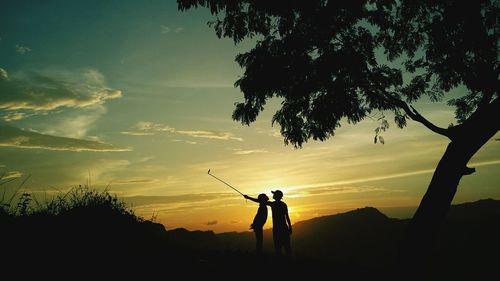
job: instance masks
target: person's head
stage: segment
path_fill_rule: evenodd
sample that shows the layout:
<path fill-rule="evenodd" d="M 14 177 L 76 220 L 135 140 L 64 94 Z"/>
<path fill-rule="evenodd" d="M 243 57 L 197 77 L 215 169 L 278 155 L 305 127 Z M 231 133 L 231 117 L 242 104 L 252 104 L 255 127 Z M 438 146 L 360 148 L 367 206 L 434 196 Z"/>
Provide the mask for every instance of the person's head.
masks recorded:
<path fill-rule="evenodd" d="M 257 198 L 260 204 L 261 203 L 266 203 L 269 199 L 267 195 L 263 193 L 262 193 L 260 194 L 259 194 Z"/>
<path fill-rule="evenodd" d="M 283 197 L 283 192 L 279 190 L 274 190 L 276 191 L 271 191 L 273 194 L 273 199 L 277 200 L 281 200 Z"/>

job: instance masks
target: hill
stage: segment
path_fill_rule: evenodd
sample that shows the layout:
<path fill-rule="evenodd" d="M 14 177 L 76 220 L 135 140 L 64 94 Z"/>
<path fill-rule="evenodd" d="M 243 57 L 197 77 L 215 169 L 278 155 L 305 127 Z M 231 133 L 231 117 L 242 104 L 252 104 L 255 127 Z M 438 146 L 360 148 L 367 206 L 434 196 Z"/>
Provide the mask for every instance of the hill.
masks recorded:
<path fill-rule="evenodd" d="M 257 269 L 267 274 L 276 274 L 294 276 L 311 272 L 329 274 L 334 273 L 336 277 L 352 279 L 358 277 L 385 277 L 388 273 L 396 272 L 397 256 L 399 245 L 409 220 L 389 218 L 374 207 L 366 207 L 339 214 L 320 217 L 295 223 L 292 238 L 292 247 L 294 255 L 292 259 L 278 259 L 273 255 L 271 229 L 266 229 L 264 238 L 265 256 L 259 257 L 254 254 L 255 240 L 253 232 L 231 232 L 216 234 L 211 231 L 189 231 L 183 228 L 166 230 L 163 225 L 138 218 L 115 197 L 109 194 L 77 189 L 37 209 L 30 209 L 29 195 L 23 194 L 18 204 L 13 209 L 0 208 L 0 232 L 3 253 L 6 258 L 3 268 L 11 270 L 29 268 L 33 271 L 64 271 L 93 273 L 98 272 L 109 274 L 116 278 L 121 275 L 128 277 L 131 272 L 154 276 L 163 272 L 182 272 L 183 276 L 204 274 L 218 276 L 222 273 L 242 273 Z M 433 259 L 429 261 L 430 275 L 441 278 L 464 277 L 489 279 L 493 276 L 498 281 L 500 258 L 500 200 L 487 199 L 452 206 L 440 235 Z"/>
<path fill-rule="evenodd" d="M 350 268 L 356 268 L 366 270 L 370 272 L 384 272 L 390 270 L 396 264 L 399 245 L 410 219 L 396 219 L 388 217 L 373 207 L 366 207 L 344 213 L 320 217 L 295 223 L 293 227 L 292 246 L 295 257 L 315 259 L 333 265 Z M 458 276 L 464 274 L 468 276 L 481 272 L 487 276 L 495 275 L 500 261 L 500 238 L 500 200 L 486 199 L 468 203 L 453 205 L 442 228 L 433 259 L 430 263 L 430 267 L 433 273 L 447 274 L 451 272 Z M 238 251 L 246 253 L 254 253 L 254 236 L 252 232 L 232 232 L 217 234 L 209 232 L 187 232 L 179 241 L 178 230 L 169 230 L 169 234 L 177 233 L 173 239 L 180 242 L 183 246 L 195 248 L 202 244 L 204 249 L 231 251 Z M 267 229 L 264 235 L 265 252 L 272 257 L 272 237 L 271 230 Z"/>

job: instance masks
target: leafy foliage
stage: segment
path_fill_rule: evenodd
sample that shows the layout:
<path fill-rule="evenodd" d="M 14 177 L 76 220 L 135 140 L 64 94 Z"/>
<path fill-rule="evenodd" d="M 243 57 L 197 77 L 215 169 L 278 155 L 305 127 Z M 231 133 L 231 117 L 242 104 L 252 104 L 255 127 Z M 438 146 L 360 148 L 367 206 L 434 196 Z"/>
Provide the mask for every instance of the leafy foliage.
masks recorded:
<path fill-rule="evenodd" d="M 322 141 L 332 136 L 343 120 L 353 123 L 359 122 L 375 110 L 380 111 L 388 110 L 393 111 L 398 128 L 405 127 L 408 116 L 404 111 L 409 108 L 405 103 L 411 103 L 427 95 L 431 101 L 440 101 L 446 92 L 462 84 L 469 90 L 468 98 L 457 98 L 449 103 L 457 108 L 457 120 L 463 123 L 482 102 L 486 104 L 498 96 L 498 82 L 499 2 L 494 0 L 462 1 L 431 1 L 315 0 L 307 1 L 295 0 L 284 2 L 277 1 L 187 0 L 178 0 L 179 9 L 184 10 L 199 6 L 207 7 L 216 18 L 211 24 L 219 37 L 230 37 L 236 44 L 247 38 L 255 37 L 257 41 L 253 49 L 236 57 L 236 61 L 246 72 L 234 83 L 244 93 L 244 102 L 236 104 L 232 118 L 249 125 L 263 109 L 268 99 L 275 97 L 283 98 L 282 107 L 274 115 L 273 122 L 280 124 L 285 143 L 291 143 L 298 147 L 311 138 Z M 389 61 L 404 60 L 400 67 L 378 62 L 374 53 L 383 51 Z M 403 81 L 403 72 L 410 73 L 410 81 Z"/>
<path fill-rule="evenodd" d="M 36 200 L 32 194 L 25 192 L 20 195 L 16 204 L 12 204 L 12 202 L 2 202 L 1 207 L 1 213 L 14 217 L 19 216 L 31 216 L 35 217 L 40 216 L 63 216 L 69 214 L 81 213 L 86 216 L 98 216 L 108 214 L 127 217 L 134 221 L 142 221 L 143 219 L 136 216 L 131 208 L 128 207 L 125 202 L 119 199 L 105 190 L 101 191 L 93 190 L 87 187 L 78 186 L 65 193 L 59 194 L 52 199 L 41 203 Z"/>
<path fill-rule="evenodd" d="M 389 127 L 389 123 L 388 122 L 385 118 L 383 115 L 377 119 L 380 123 L 380 125 L 374 130 L 375 132 L 374 143 L 380 142 L 381 144 L 385 144 L 385 140 L 381 134 L 386 131 Z"/>

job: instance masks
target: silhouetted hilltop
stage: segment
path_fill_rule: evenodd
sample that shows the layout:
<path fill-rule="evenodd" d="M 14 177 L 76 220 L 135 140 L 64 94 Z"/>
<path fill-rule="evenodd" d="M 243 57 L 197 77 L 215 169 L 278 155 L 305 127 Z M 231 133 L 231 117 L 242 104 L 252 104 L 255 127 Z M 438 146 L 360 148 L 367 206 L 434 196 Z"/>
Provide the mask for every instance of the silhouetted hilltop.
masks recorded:
<path fill-rule="evenodd" d="M 500 200 L 488 199 L 484 199 L 473 202 L 469 202 L 456 205 L 453 205 L 448 214 L 448 218 L 447 222 L 458 221 L 475 221 L 480 220 L 487 219 L 492 216 L 496 216 L 500 215 Z"/>
<path fill-rule="evenodd" d="M 294 226 L 293 243 L 294 251 L 297 255 L 301 255 L 321 258 L 337 262 L 361 264 L 368 266 L 376 267 L 385 266 L 391 263 L 396 252 L 400 237 L 405 228 L 405 222 L 397 219 L 393 219 L 389 218 L 376 209 L 371 207 L 367 207 L 340 214 L 322 217 L 296 223 Z"/>
<path fill-rule="evenodd" d="M 442 277 L 449 277 L 448 272 L 455 272 L 457 276 L 465 279 L 465 276 L 471 280 L 500 280 L 500 207 L 500 200 L 486 199 L 478 201 L 460 204 L 452 206 L 442 228 L 440 238 L 437 242 L 433 260 L 431 264 L 441 267 L 440 271 L 445 272 Z M 492 274 L 496 277 L 491 279 Z"/>
<path fill-rule="evenodd" d="M 293 225 L 292 246 L 295 256 L 320 259 L 326 261 L 352 266 L 364 266 L 372 268 L 377 268 L 387 266 L 393 261 L 399 241 L 405 228 L 406 221 L 389 218 L 374 207 L 366 207 L 344 213 L 320 217 L 298 222 Z M 255 248 L 255 238 L 252 232 L 229 232 L 215 235 L 220 239 L 216 242 L 225 249 L 253 252 Z M 273 255 L 272 229 L 265 229 L 264 234 L 264 248 L 266 253 Z"/>
<path fill-rule="evenodd" d="M 381 270 L 390 268 L 397 258 L 397 252 L 402 238 L 406 230 L 409 219 L 397 219 L 389 218 L 375 208 L 367 207 L 343 213 L 320 217 L 295 223 L 292 238 L 292 245 L 295 256 L 310 257 L 348 266 L 357 267 L 373 270 Z M 440 265 L 444 268 L 443 272 L 453 271 L 458 275 L 480 269 L 488 276 L 500 262 L 500 242 L 500 200 L 486 199 L 473 202 L 453 205 L 442 228 L 438 245 L 435 252 L 436 261 L 440 261 Z M 218 243 L 222 243 L 225 249 L 254 252 L 254 234 L 250 232 L 238 233 L 234 232 L 216 234 L 219 239 Z M 264 239 L 265 253 L 273 254 L 271 229 L 266 229 Z"/>
<path fill-rule="evenodd" d="M 216 249 L 220 249 L 221 244 L 218 237 L 214 233 L 213 231 L 189 231 L 183 228 L 177 228 L 172 230 L 167 231 L 166 234 L 170 246 L 181 249 L 194 249 L 201 250 Z"/>

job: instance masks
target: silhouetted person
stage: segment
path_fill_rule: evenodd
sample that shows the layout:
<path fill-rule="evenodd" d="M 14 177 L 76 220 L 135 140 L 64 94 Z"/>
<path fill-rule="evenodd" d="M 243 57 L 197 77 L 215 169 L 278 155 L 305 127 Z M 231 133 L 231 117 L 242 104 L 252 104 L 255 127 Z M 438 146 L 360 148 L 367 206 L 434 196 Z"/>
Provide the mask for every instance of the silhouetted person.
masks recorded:
<path fill-rule="evenodd" d="M 272 191 L 274 201 L 265 203 L 270 206 L 272 210 L 273 224 L 273 238 L 275 250 L 277 256 L 282 256 L 282 249 L 284 248 L 286 256 L 291 256 L 291 246 L 290 237 L 292 230 L 291 222 L 289 217 L 288 210 L 286 203 L 282 202 L 283 194 L 280 190 Z M 244 197 L 255 202 L 259 202 L 257 199 L 244 195 Z"/>
<path fill-rule="evenodd" d="M 259 203 L 259 207 L 257 213 L 254 218 L 253 222 L 250 227 L 254 231 L 256 239 L 256 253 L 260 256 L 263 252 L 263 227 L 267 219 L 268 215 L 267 204 L 269 199 L 266 194 L 263 193 L 258 195 L 257 199 L 244 195 L 245 198 L 253 201 Z"/>

